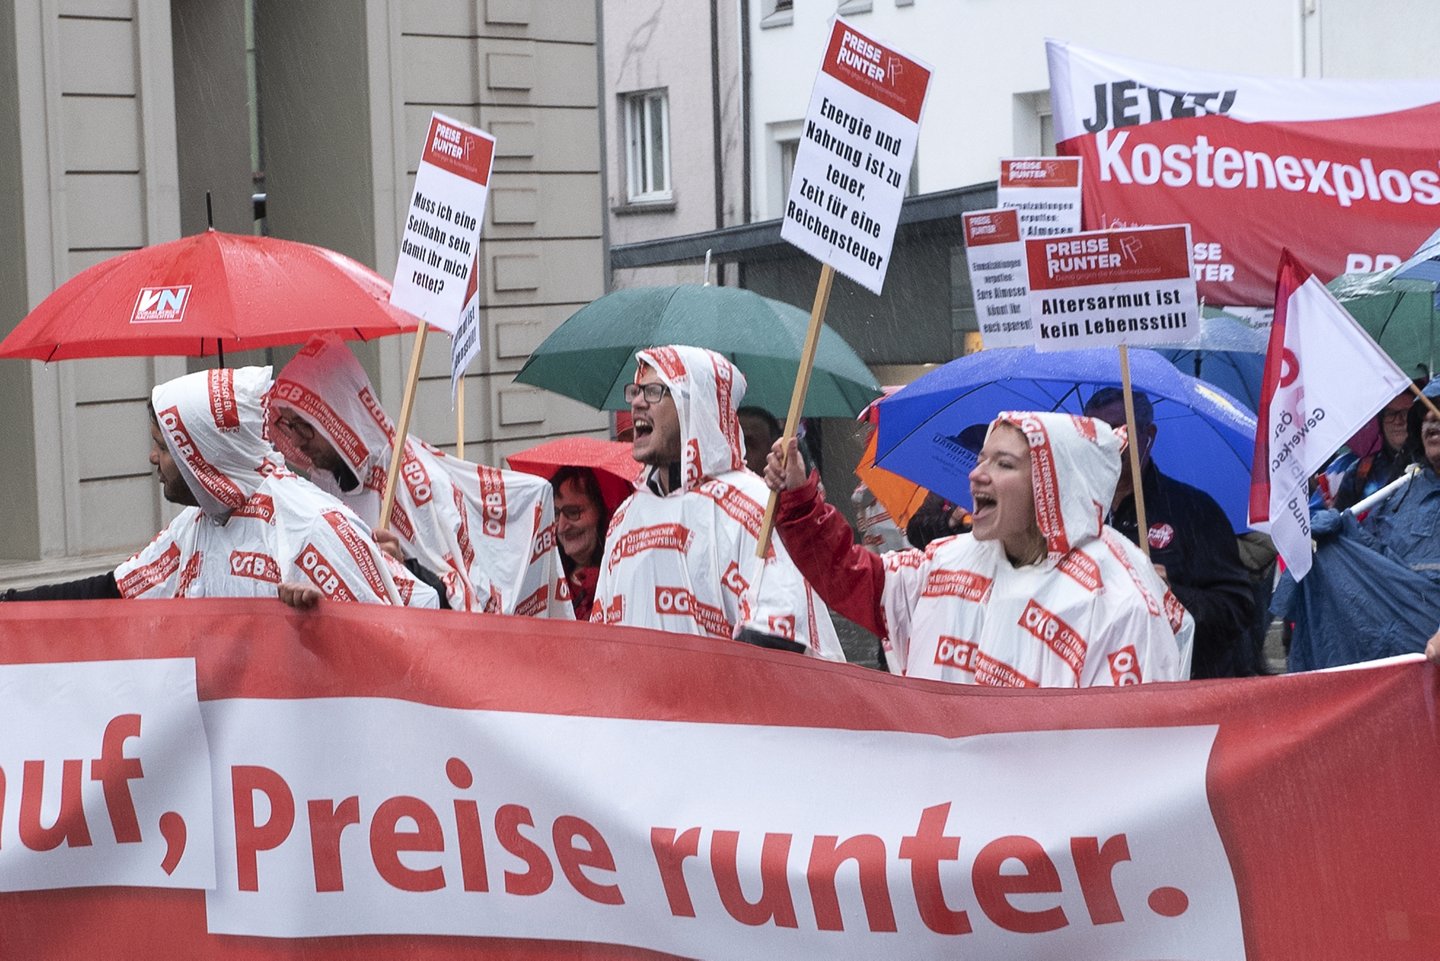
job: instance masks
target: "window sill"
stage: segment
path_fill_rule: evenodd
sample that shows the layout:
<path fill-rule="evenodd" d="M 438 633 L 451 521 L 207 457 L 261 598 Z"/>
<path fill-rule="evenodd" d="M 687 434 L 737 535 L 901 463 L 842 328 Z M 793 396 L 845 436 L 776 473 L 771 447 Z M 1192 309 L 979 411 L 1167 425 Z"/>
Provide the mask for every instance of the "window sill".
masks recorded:
<path fill-rule="evenodd" d="M 612 206 L 611 212 L 618 216 L 626 216 L 642 214 L 674 212 L 678 207 L 674 199 L 663 200 L 632 202 L 625 203 Z"/>
<path fill-rule="evenodd" d="M 837 13 L 844 15 L 866 13 L 872 12 L 873 4 L 872 0 L 847 0 L 837 8 Z"/>
<path fill-rule="evenodd" d="M 793 24 L 793 9 L 786 9 L 777 11 L 763 17 L 759 23 L 760 29 L 767 29 L 785 26 L 789 26 Z"/>

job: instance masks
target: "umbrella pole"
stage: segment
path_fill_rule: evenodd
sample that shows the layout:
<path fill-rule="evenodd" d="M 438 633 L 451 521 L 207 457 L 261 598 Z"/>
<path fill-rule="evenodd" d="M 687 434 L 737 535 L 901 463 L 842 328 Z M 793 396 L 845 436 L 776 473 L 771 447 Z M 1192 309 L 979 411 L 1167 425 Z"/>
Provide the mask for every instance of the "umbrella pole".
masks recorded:
<path fill-rule="evenodd" d="M 428 324 L 422 320 L 417 329 L 399 421 L 396 428 L 379 519 L 376 526 L 380 528 L 388 528 L 395 498 L 396 484 L 403 456 L 418 378 Z"/>
<path fill-rule="evenodd" d="M 465 429 L 464 424 L 465 400 L 464 396 L 465 388 L 465 381 L 463 373 L 456 385 L 455 399 L 456 409 L 456 458 L 463 460 L 465 452 Z"/>
<path fill-rule="evenodd" d="M 822 268 L 812 308 L 811 316 L 782 439 L 782 457 L 787 455 L 790 440 L 795 437 L 802 412 L 834 277 L 834 268 L 826 263 Z M 778 500 L 778 492 L 771 490 L 757 544 L 757 556 L 763 559 L 768 554 Z"/>
<path fill-rule="evenodd" d="M 1126 418 L 1129 458 L 1133 487 L 1132 495 L 1136 511 L 1138 544 L 1148 560 L 1150 556 L 1147 520 L 1145 510 L 1135 409 L 1127 344 L 1118 345 L 1122 382 L 1123 399 Z"/>

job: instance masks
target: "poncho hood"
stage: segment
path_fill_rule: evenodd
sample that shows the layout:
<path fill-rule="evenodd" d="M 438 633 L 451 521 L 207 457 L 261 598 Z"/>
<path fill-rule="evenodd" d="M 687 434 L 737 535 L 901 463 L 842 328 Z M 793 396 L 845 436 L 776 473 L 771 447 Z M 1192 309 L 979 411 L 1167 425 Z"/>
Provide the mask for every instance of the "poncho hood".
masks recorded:
<path fill-rule="evenodd" d="M 155 414 L 171 455 L 203 513 L 215 520 L 226 516 L 247 502 L 267 475 L 285 466 L 269 439 L 266 400 L 271 383 L 271 367 L 248 367 L 236 369 L 221 368 L 189 374 L 156 386 L 150 395 Z"/>
<path fill-rule="evenodd" d="M 1062 413 L 1003 411 L 990 426 L 990 432 L 1003 423 L 1016 427 L 1026 436 L 1031 456 L 1031 470 L 1037 524 L 1047 543 L 1048 560 L 1057 561 L 1074 548 L 1100 536 L 1121 473 L 1120 453 L 1124 448 L 1124 432 L 1093 418 Z"/>
<path fill-rule="evenodd" d="M 639 366 L 651 368 L 669 389 L 676 405 L 682 442 L 682 490 L 690 491 L 705 478 L 744 469 L 744 451 L 737 411 L 748 387 L 744 375 L 728 360 L 714 351 L 690 346 L 676 345 L 643 350 L 636 355 Z M 636 486 L 642 487 L 656 468 L 641 473 Z"/>
<path fill-rule="evenodd" d="M 372 470 L 387 471 L 395 425 L 381 407 L 366 372 L 348 348 L 332 334 L 312 338 L 278 374 L 272 395 L 273 419 L 283 407 L 298 412 L 337 453 L 363 485 L 369 481 Z M 314 465 L 283 430 L 271 430 L 276 444 L 287 460 L 308 474 Z"/>

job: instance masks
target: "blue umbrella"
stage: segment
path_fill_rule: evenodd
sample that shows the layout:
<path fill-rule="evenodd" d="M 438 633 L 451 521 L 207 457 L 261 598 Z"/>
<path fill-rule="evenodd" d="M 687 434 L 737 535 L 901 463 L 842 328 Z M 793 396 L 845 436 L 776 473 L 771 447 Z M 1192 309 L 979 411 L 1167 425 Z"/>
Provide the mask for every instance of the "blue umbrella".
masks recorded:
<path fill-rule="evenodd" d="M 1113 347 L 1039 354 L 1030 347 L 988 350 L 958 358 L 880 401 L 876 464 L 969 507 L 968 474 L 976 462 L 972 434 L 960 435 L 975 424 L 987 424 L 1002 410 L 1080 411 L 1095 389 L 1121 386 L 1118 352 Z M 1226 512 L 1237 532 L 1245 529 L 1256 422 L 1254 415 L 1226 393 L 1183 373 L 1153 350 L 1130 350 L 1132 385 L 1151 399 L 1158 436 L 1151 456 L 1161 472 L 1209 493 Z"/>
<path fill-rule="evenodd" d="M 1182 371 L 1216 387 L 1253 410 L 1258 408 L 1271 311 L 1256 311 L 1246 314 L 1230 313 L 1211 307 L 1204 307 L 1199 332 L 1195 338 L 1175 347 L 1157 348 L 1158 352 Z"/>

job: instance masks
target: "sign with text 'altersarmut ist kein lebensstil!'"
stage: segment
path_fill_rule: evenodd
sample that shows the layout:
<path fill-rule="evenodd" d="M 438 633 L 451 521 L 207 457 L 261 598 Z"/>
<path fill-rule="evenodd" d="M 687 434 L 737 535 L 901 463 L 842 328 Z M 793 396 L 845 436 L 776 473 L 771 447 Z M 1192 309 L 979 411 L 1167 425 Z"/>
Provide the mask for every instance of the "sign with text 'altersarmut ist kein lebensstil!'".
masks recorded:
<path fill-rule="evenodd" d="M 1191 275 L 1189 229 L 1186 224 L 1090 232 L 1025 241 L 1036 350 L 1049 351 L 1127 344 L 1140 345 L 1184 343 L 1198 331 L 1196 283 Z"/>
<path fill-rule="evenodd" d="M 914 154 L 923 105 L 931 73 L 929 66 L 873 41 L 837 17 L 814 87 L 797 153 L 782 223 L 781 237 L 875 293 L 882 291 L 896 226 Z"/>

